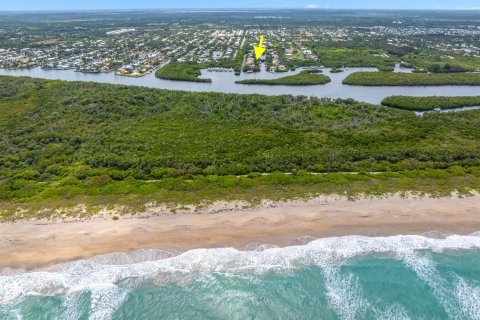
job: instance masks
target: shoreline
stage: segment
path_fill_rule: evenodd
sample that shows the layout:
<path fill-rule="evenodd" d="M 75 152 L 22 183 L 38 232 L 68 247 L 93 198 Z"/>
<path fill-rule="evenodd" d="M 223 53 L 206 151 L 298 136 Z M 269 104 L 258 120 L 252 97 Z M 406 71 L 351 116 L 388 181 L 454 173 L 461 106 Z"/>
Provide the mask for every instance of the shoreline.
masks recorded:
<path fill-rule="evenodd" d="M 61 263 L 117 252 L 127 252 L 142 249 L 173 249 L 182 252 L 194 249 L 232 247 L 245 251 L 252 244 L 283 246 L 300 244 L 299 239 L 304 238 L 310 239 L 352 235 L 371 236 L 418 235 L 432 233 L 467 235 L 480 230 L 480 193 L 465 197 L 452 196 L 447 198 L 411 197 L 402 198 L 398 195 L 380 198 L 364 198 L 352 201 L 336 197 L 318 197 L 307 201 L 265 202 L 256 207 L 246 207 L 244 203 L 218 203 L 192 213 L 180 213 L 172 215 L 160 214 L 162 208 L 152 208 L 146 212 L 132 217 L 122 217 L 116 221 L 109 215 L 100 215 L 89 218 L 54 222 L 46 220 L 32 220 L 0 224 L 0 268 L 19 268 L 29 270 L 46 267 Z"/>

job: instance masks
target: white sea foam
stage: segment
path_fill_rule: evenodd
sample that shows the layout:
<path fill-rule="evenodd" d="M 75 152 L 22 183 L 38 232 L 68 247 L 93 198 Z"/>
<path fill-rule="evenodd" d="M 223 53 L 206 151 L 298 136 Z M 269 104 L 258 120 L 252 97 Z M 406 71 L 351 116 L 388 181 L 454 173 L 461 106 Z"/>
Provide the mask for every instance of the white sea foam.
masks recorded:
<path fill-rule="evenodd" d="M 107 284 L 98 284 L 93 287 L 89 288 L 91 293 L 90 306 L 90 313 L 89 320 L 95 320 L 110 319 L 112 314 L 123 301 L 127 296 L 127 291 L 113 284 Z"/>
<path fill-rule="evenodd" d="M 323 272 L 325 279 L 326 296 L 327 296 L 329 303 L 332 308 L 342 320 L 367 319 L 374 317 L 375 319 L 388 320 L 392 319 L 399 320 L 406 320 L 411 319 L 408 315 L 407 311 L 400 305 L 394 305 L 388 306 L 383 310 L 369 302 L 366 298 L 360 283 L 355 275 L 351 273 L 344 274 L 340 272 L 340 267 L 324 267 Z"/>
<path fill-rule="evenodd" d="M 404 255 L 404 261 L 417 275 L 424 282 L 431 288 L 436 298 L 445 309 L 450 319 L 465 319 L 461 311 L 458 306 L 458 302 L 453 299 L 450 291 L 448 282 L 444 279 L 441 276 L 437 270 L 434 262 L 429 257 L 420 255 L 415 252 L 409 252 Z"/>
<path fill-rule="evenodd" d="M 471 285 L 464 279 L 457 275 L 453 291 L 449 282 L 441 276 L 433 260 L 426 256 L 422 256 L 415 252 L 410 252 L 404 255 L 404 260 L 410 268 L 416 272 L 417 276 L 427 284 L 432 290 L 436 298 L 442 305 L 445 309 L 450 319 L 480 319 L 480 286 Z"/>
<path fill-rule="evenodd" d="M 339 268 L 329 267 L 325 267 L 323 271 L 325 279 L 326 294 L 330 304 L 333 309 L 338 314 L 341 319 L 350 320 L 365 318 L 365 311 L 371 308 L 370 304 L 362 297 L 364 296 L 361 288 L 357 280 L 352 274 L 342 275 L 338 269 Z"/>
<path fill-rule="evenodd" d="M 60 265 L 40 271 L 16 273 L 0 276 L 0 305 L 10 304 L 23 297 L 30 294 L 71 296 L 100 284 L 115 285 L 122 281 L 134 284 L 143 280 L 159 284 L 170 282 L 180 282 L 187 281 L 193 272 L 227 271 L 238 272 L 244 271 L 261 273 L 273 269 L 291 269 L 303 266 L 315 265 L 323 267 L 334 267 L 355 256 L 378 253 L 387 254 L 395 258 L 401 259 L 418 250 L 428 250 L 439 252 L 449 249 L 480 249 L 480 237 L 451 235 L 441 239 L 434 239 L 421 236 L 401 236 L 372 238 L 358 236 L 318 239 L 305 245 L 280 248 L 268 248 L 252 251 L 240 251 L 232 248 L 218 249 L 198 249 L 179 254 L 170 251 L 154 250 L 143 250 L 128 254 L 115 254 Z"/>
<path fill-rule="evenodd" d="M 64 312 L 63 310 L 62 316 L 66 319 L 81 319 L 82 317 L 82 312 L 83 314 L 88 306 L 88 305 L 84 303 L 82 303 L 82 293 L 79 293 L 75 294 L 71 294 L 63 301 L 62 305 Z"/>
<path fill-rule="evenodd" d="M 470 319 L 480 319 L 480 286 L 475 286 L 467 283 L 463 278 L 457 277 L 456 281 L 455 290 L 455 294 L 457 299 L 460 303 L 463 313 Z"/>
<path fill-rule="evenodd" d="M 376 314 L 376 319 L 387 320 L 407 320 L 411 319 L 407 313 L 407 311 L 402 306 L 398 305 L 394 304 L 396 305 L 389 306 L 385 311 L 380 312 Z"/>

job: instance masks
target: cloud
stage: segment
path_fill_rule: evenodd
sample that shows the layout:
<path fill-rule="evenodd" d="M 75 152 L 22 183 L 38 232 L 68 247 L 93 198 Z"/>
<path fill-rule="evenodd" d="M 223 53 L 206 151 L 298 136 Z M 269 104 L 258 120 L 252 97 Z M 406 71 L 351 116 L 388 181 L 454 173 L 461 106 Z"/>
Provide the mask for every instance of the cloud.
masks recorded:
<path fill-rule="evenodd" d="M 319 5 L 317 4 L 308 4 L 307 7 L 309 9 L 315 9 L 319 8 Z"/>

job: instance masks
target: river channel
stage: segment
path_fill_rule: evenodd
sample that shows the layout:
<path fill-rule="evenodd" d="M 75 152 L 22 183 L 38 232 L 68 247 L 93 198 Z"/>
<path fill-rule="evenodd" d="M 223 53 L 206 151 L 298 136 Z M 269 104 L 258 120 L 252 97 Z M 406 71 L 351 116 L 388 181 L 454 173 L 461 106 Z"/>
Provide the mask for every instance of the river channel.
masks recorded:
<path fill-rule="evenodd" d="M 113 73 L 83 73 L 70 70 L 49 70 L 38 68 L 29 69 L 11 70 L 0 69 L 0 75 L 21 76 L 72 81 L 83 81 L 140 86 L 165 89 L 201 92 L 217 92 L 247 94 L 279 95 L 283 94 L 300 95 L 331 98 L 349 98 L 370 103 L 379 104 L 385 97 L 393 95 L 428 96 L 469 96 L 480 95 L 480 86 L 460 86 L 396 87 L 374 87 L 352 86 L 342 84 L 343 79 L 350 74 L 357 71 L 378 71 L 374 68 L 349 68 L 340 73 L 331 73 L 329 69 L 323 69 L 323 73 L 333 80 L 329 83 L 324 85 L 302 86 L 282 86 L 248 85 L 236 84 L 235 81 L 246 79 L 272 79 L 300 73 L 302 68 L 284 73 L 271 73 L 264 70 L 254 74 L 243 73 L 237 77 L 233 72 L 223 72 L 203 70 L 201 77 L 212 79 L 212 83 L 202 83 L 164 80 L 156 78 L 153 72 L 143 77 L 139 78 L 120 76 Z M 394 72 L 410 72 L 410 70 L 397 68 Z"/>

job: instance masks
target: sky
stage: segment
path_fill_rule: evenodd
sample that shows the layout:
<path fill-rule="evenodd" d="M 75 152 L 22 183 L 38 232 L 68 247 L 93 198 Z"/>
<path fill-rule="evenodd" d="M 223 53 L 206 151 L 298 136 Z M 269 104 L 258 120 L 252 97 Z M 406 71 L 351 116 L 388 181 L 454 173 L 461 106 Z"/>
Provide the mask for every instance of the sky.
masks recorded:
<path fill-rule="evenodd" d="M 23 10 L 87 10 L 110 9 L 144 9 L 149 8 L 153 9 L 172 8 L 275 8 L 279 9 L 284 8 L 306 8 L 315 9 L 330 8 L 346 9 L 350 8 L 359 9 L 466 9 L 480 9 L 480 1 L 476 0 L 457 0 L 453 1 L 449 0 L 236 0 L 232 1 L 220 0 L 178 0 L 174 1 L 170 0 L 84 0 L 80 1 L 58 0 L 21 0 L 17 1 L 7 0 L 1 0 L 0 11 Z"/>

